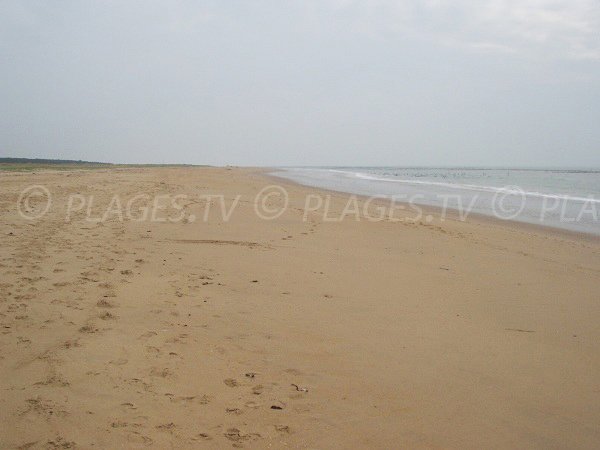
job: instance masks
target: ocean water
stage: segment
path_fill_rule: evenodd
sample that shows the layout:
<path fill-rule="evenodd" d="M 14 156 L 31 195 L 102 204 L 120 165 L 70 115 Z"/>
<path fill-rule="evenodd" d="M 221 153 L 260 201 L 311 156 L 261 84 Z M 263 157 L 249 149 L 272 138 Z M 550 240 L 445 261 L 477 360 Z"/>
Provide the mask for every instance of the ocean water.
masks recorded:
<path fill-rule="evenodd" d="M 459 212 L 466 218 L 471 212 L 493 216 L 500 219 L 533 223 L 591 234 L 600 235 L 600 169 L 526 169 L 470 168 L 409 168 L 387 167 L 304 167 L 280 169 L 272 174 L 305 185 L 324 188 L 349 193 L 393 199 L 399 202 L 440 207 Z"/>

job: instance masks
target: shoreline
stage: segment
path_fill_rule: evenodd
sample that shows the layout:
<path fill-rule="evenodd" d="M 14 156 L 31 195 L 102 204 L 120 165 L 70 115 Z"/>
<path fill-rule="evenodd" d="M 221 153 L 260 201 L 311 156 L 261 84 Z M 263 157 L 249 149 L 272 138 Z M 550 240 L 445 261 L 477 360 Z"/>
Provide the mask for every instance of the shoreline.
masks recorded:
<path fill-rule="evenodd" d="M 523 230 L 544 233 L 558 237 L 563 237 L 590 242 L 600 243 L 600 234 L 589 233 L 562 228 L 554 226 L 509 219 L 501 219 L 494 216 L 476 212 L 469 212 L 467 218 L 461 219 L 458 212 L 455 208 L 449 207 L 446 210 L 446 216 L 444 220 L 451 220 L 457 222 L 466 222 L 473 221 L 477 223 L 490 225 L 503 226 L 516 231 Z M 363 201 L 370 198 L 374 198 L 374 203 L 385 206 L 385 199 L 380 199 L 366 195 L 302 184 L 293 180 L 275 175 L 269 172 L 271 169 L 265 168 L 263 172 L 257 172 L 270 179 L 275 180 L 283 184 L 292 185 L 332 194 L 340 195 L 355 196 Z M 440 206 L 427 205 L 414 203 L 422 209 L 424 213 L 433 215 L 437 218 L 442 215 L 444 208 Z M 408 206 L 408 202 L 397 201 L 396 204 Z M 272 169 L 280 171 L 283 169 Z"/>

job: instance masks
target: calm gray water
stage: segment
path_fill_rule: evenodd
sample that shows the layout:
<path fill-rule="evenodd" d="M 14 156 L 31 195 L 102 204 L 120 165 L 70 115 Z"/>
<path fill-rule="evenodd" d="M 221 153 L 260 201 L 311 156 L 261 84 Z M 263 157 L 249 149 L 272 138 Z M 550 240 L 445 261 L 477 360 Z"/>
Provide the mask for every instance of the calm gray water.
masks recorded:
<path fill-rule="evenodd" d="M 466 214 L 472 212 L 494 216 L 502 219 L 541 224 L 549 226 L 600 235 L 600 170 L 554 169 L 436 168 L 354 167 L 337 167 L 333 168 L 284 168 L 272 174 L 306 185 L 350 193 L 396 199 L 422 205 L 438 206 L 461 211 Z"/>

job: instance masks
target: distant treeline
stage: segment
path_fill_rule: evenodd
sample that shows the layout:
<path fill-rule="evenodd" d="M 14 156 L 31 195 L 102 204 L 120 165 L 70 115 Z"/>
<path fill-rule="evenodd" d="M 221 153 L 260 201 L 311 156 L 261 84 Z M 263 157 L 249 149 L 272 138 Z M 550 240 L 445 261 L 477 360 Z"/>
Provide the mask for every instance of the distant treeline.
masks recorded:
<path fill-rule="evenodd" d="M 32 158 L 20 158 L 0 157 L 0 164 L 32 164 L 55 165 L 62 165 L 66 164 L 71 165 L 112 165 L 112 163 L 91 162 L 79 160 L 48 159 Z"/>
<path fill-rule="evenodd" d="M 186 164 L 120 164 L 110 163 L 94 162 L 79 160 L 49 159 L 33 158 L 22 158 L 0 157 L 0 164 L 23 164 L 46 165 L 70 165 L 93 166 L 133 167 L 207 167 L 206 165 Z"/>

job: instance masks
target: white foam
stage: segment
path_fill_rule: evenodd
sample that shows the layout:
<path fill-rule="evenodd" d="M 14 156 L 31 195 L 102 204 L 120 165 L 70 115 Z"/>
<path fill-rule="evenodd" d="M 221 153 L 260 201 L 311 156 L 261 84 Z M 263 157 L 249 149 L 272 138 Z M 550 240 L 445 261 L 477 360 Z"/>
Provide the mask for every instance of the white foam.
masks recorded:
<path fill-rule="evenodd" d="M 566 194 L 557 194 L 543 193 L 532 191 L 524 191 L 519 189 L 515 189 L 515 186 L 506 187 L 478 185 L 458 183 L 449 183 L 430 181 L 411 180 L 380 177 L 361 172 L 357 172 L 334 169 L 324 169 L 324 171 L 350 175 L 356 178 L 373 181 L 418 185 L 436 186 L 453 189 L 508 194 L 521 195 L 558 200 L 572 201 L 588 203 L 600 203 L 600 199 L 597 199 L 592 196 L 586 197 L 573 196 Z"/>

